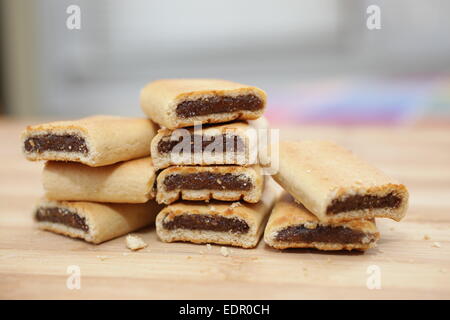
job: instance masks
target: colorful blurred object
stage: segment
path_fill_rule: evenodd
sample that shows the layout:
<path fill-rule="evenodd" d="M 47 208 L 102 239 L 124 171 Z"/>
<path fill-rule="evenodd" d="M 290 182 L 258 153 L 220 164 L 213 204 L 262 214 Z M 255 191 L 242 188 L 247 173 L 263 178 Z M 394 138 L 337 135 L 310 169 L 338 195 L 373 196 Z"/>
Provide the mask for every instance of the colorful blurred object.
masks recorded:
<path fill-rule="evenodd" d="M 450 78 L 428 77 L 427 78 L 399 79 L 360 79 L 330 80 L 300 83 L 270 95 L 267 116 L 273 124 L 296 124 L 300 123 L 317 124 L 366 125 L 394 125 L 412 122 L 425 116 L 450 116 Z"/>

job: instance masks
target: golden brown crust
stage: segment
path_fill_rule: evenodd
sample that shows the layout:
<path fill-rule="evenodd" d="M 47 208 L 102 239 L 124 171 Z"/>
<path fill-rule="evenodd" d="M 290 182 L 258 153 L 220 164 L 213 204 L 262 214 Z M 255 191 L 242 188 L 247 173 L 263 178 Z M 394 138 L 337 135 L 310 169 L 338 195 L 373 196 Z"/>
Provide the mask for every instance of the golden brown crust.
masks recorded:
<path fill-rule="evenodd" d="M 368 164 L 349 151 L 330 142 L 324 141 L 286 141 L 279 144 L 279 165 L 278 172 L 273 176 L 276 181 L 298 201 L 318 217 L 321 221 L 336 222 L 358 219 L 369 219 L 377 217 L 386 217 L 398 221 L 402 219 L 406 212 L 408 201 L 408 192 L 405 186 L 392 179 L 376 168 Z M 348 211 L 335 214 L 328 214 L 327 209 L 334 199 L 343 199 L 352 195 L 362 195 L 385 196 L 391 193 L 400 198 L 401 202 L 397 208 L 377 208 Z M 263 151 L 262 156 L 262 163 L 269 163 L 267 156 Z"/>
<path fill-rule="evenodd" d="M 158 203 L 171 204 L 180 198 L 186 200 L 208 201 L 211 199 L 226 201 L 236 201 L 243 200 L 250 203 L 257 203 L 261 198 L 262 192 L 264 185 L 264 177 L 261 168 L 256 165 L 251 167 L 229 166 L 176 166 L 165 169 L 158 175 L 157 182 L 157 194 L 156 199 Z M 247 190 L 228 190 L 224 187 L 223 189 L 203 189 L 199 190 L 182 188 L 177 188 L 173 190 L 167 190 L 165 183 L 166 178 L 173 175 L 189 175 L 199 173 L 207 173 L 225 175 L 230 174 L 248 179 L 252 185 L 251 189 Z"/>
<path fill-rule="evenodd" d="M 162 207 L 152 201 L 142 204 L 113 204 L 86 202 L 54 201 L 43 199 L 38 204 L 36 209 L 50 207 L 64 208 L 69 210 L 84 218 L 89 227 L 88 231 L 73 228 L 62 224 L 42 221 L 37 221 L 37 226 L 42 229 L 65 235 L 71 237 L 80 238 L 88 242 L 97 244 L 129 233 L 151 224 L 155 221 L 156 215 Z"/>
<path fill-rule="evenodd" d="M 150 143 L 157 131 L 157 127 L 151 120 L 142 118 L 130 118 L 111 116 L 101 116 L 99 115 L 71 121 L 60 121 L 28 126 L 21 136 L 23 152 L 27 159 L 33 161 L 38 160 L 71 161 L 79 162 L 94 167 L 107 165 L 127 160 L 149 156 Z M 76 152 L 53 151 L 33 152 L 27 152 L 24 147 L 24 142 L 28 138 L 45 134 L 75 134 L 83 138 L 86 142 L 89 150 L 87 154 Z"/>
<path fill-rule="evenodd" d="M 315 248 L 321 250 L 353 250 L 351 249 L 365 250 L 375 246 L 376 242 L 379 238 L 379 234 L 374 220 L 354 220 L 346 222 L 336 223 L 331 224 L 320 220 L 302 205 L 297 203 L 293 197 L 284 191 L 275 204 L 264 232 L 264 239 L 267 244 L 277 249 L 296 248 Z M 315 229 L 318 227 L 343 227 L 364 233 L 366 236 L 362 242 L 347 243 L 331 242 L 309 242 L 280 241 L 276 239 L 279 232 L 291 226 L 303 226 L 309 229 Z"/>
<path fill-rule="evenodd" d="M 236 120 L 252 120 L 256 119 L 262 115 L 264 111 L 264 107 L 258 111 L 241 111 L 231 112 L 186 118 L 180 118 L 176 116 L 175 109 L 178 104 L 183 101 L 215 96 L 234 96 L 248 94 L 253 94 L 259 97 L 263 102 L 263 107 L 266 103 L 266 93 L 262 90 L 258 88 L 224 80 L 214 79 L 165 79 L 152 82 L 141 90 L 141 104 L 142 110 L 156 122 L 166 128 L 173 129 L 192 126 L 199 123 L 218 123 Z"/>
<path fill-rule="evenodd" d="M 142 158 L 100 167 L 92 167 L 77 163 L 71 162 L 61 162 L 51 161 L 47 162 L 44 168 L 42 177 L 43 183 L 47 198 L 53 200 L 86 201 L 117 203 L 144 203 L 155 197 L 154 186 L 156 174 L 150 157 Z"/>
<path fill-rule="evenodd" d="M 334 251 L 345 250 L 349 251 L 354 250 L 364 251 L 374 247 L 374 244 L 369 245 L 363 244 L 351 244 L 329 243 L 318 242 L 308 243 L 304 243 L 288 242 L 290 243 L 282 242 L 284 243 L 279 242 L 275 242 L 271 245 L 268 243 L 272 248 L 283 250 L 283 249 L 306 248 L 310 248 L 319 250 L 324 251 Z"/>

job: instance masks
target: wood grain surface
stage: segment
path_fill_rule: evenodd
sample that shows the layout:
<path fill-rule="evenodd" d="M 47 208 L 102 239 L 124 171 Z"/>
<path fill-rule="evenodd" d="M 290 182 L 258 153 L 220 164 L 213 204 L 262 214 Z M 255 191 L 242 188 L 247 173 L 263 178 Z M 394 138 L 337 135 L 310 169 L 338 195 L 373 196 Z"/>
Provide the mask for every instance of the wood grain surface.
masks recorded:
<path fill-rule="evenodd" d="M 221 255 L 219 246 L 212 246 L 210 250 L 205 246 L 182 243 L 168 244 L 159 241 L 153 227 L 138 232 L 150 246 L 137 252 L 128 251 L 123 237 L 96 246 L 36 229 L 31 214 L 34 203 L 43 193 L 40 180 L 42 163 L 27 162 L 20 153 L 19 133 L 29 122 L 0 119 L 0 299 L 118 299 L 122 298 L 153 299 L 355 299 L 450 299 L 450 124 L 409 126 L 385 128 L 377 127 L 333 127 L 303 126 L 296 128 L 283 128 L 280 133 L 283 139 L 323 138 L 336 141 L 378 166 L 407 185 L 410 192 L 410 207 L 406 218 L 399 223 L 383 219 L 376 220 L 382 236 L 377 247 L 364 253 L 324 252 L 309 250 L 288 250 L 282 252 L 269 248 L 261 241 L 256 249 L 243 249 L 231 248 L 229 257 Z M 68 277 L 67 268 L 72 265 L 79 266 L 81 273 L 81 288 L 70 290 L 66 285 Z M 380 271 L 380 289 L 369 289 L 366 282 L 374 277 L 370 265 Z"/>

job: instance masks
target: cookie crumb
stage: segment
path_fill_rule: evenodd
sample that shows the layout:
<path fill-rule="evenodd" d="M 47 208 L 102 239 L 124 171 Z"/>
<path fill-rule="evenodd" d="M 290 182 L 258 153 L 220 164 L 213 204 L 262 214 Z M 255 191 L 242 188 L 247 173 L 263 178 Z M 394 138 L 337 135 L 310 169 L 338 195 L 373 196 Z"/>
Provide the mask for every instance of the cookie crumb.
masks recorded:
<path fill-rule="evenodd" d="M 209 243 L 207 244 L 206 245 L 207 250 L 209 250 L 209 252 L 212 248 L 212 247 Z"/>
<path fill-rule="evenodd" d="M 103 255 L 99 255 L 96 257 L 102 261 L 105 261 L 108 257 Z"/>
<path fill-rule="evenodd" d="M 229 256 L 229 252 L 227 248 L 222 246 L 220 250 L 221 254 L 225 257 Z"/>
<path fill-rule="evenodd" d="M 188 260 L 193 258 L 191 257 L 193 256 L 187 256 L 186 260 L 187 258 Z"/>
<path fill-rule="evenodd" d="M 316 222 L 312 222 L 308 221 L 304 223 L 304 227 L 308 229 L 316 229 L 318 225 Z"/>
<path fill-rule="evenodd" d="M 233 202 L 230 206 L 230 208 L 235 208 L 241 206 L 241 203 L 239 202 Z"/>
<path fill-rule="evenodd" d="M 390 231 L 395 231 L 395 228 L 394 227 L 390 227 Z"/>
<path fill-rule="evenodd" d="M 423 240 L 430 240 L 431 239 L 429 235 L 425 234 L 423 237 Z"/>
<path fill-rule="evenodd" d="M 439 248 L 441 248 L 441 244 L 438 242 L 433 242 L 432 247 Z"/>
<path fill-rule="evenodd" d="M 202 256 L 204 253 L 204 251 L 200 250 L 199 252 Z"/>
<path fill-rule="evenodd" d="M 147 247 L 148 245 L 142 238 L 136 235 L 129 234 L 126 238 L 126 245 L 130 250 L 134 251 Z"/>

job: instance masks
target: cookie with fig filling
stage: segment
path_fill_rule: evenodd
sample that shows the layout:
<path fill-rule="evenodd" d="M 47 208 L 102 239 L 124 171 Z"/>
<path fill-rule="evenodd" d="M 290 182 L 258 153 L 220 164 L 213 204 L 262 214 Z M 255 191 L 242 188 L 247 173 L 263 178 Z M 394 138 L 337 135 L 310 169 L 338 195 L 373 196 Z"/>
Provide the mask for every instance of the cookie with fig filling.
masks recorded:
<path fill-rule="evenodd" d="M 275 204 L 269 219 L 264 234 L 264 241 L 270 246 L 278 249 L 295 248 L 313 248 L 321 250 L 365 250 L 375 246 L 380 236 L 373 219 L 369 220 L 355 220 L 338 223 L 332 223 L 322 222 L 314 215 L 302 205 L 295 202 L 294 198 L 285 191 Z"/>
<path fill-rule="evenodd" d="M 378 218 L 384 217 L 399 221 L 405 216 L 408 203 L 408 192 L 405 186 L 347 150 L 331 142 L 323 141 L 284 141 L 271 149 L 279 151 L 278 158 L 278 167 L 273 177 L 283 188 L 315 215 L 321 221 L 334 222 Z M 269 165 L 271 160 L 267 158 L 267 152 L 261 152 L 261 166 Z"/>
<path fill-rule="evenodd" d="M 164 79 L 151 82 L 141 90 L 140 100 L 142 109 L 150 118 L 163 127 L 170 129 L 193 126 L 197 124 L 220 123 L 236 120 L 253 120 L 258 118 L 263 114 L 266 103 L 266 92 L 256 87 L 219 79 Z"/>
<path fill-rule="evenodd" d="M 29 126 L 25 130 L 21 136 L 23 153 L 28 160 L 46 160 L 79 162 L 93 167 L 102 166 L 150 155 L 150 143 L 158 128 L 151 120 L 142 118 L 130 118 L 111 116 L 92 116 L 86 118 L 70 121 L 59 121 Z"/>
<path fill-rule="evenodd" d="M 167 168 L 160 172 L 157 179 L 157 194 L 156 198 L 159 203 L 169 204 L 181 198 L 183 200 L 198 200 L 208 201 L 212 199 L 226 201 L 238 201 L 242 199 L 246 202 L 255 203 L 261 199 L 262 192 L 264 185 L 264 179 L 261 168 L 257 165 L 247 167 L 235 166 L 175 166 Z"/>
<path fill-rule="evenodd" d="M 257 163 L 258 159 L 258 136 L 267 132 L 268 125 L 265 117 L 254 121 L 239 121 L 226 124 L 187 128 L 172 130 L 164 128 L 159 130 L 157 134 L 153 139 L 151 143 L 151 154 L 153 162 L 156 168 L 160 169 L 176 165 L 251 165 Z"/>
<path fill-rule="evenodd" d="M 180 241 L 196 243 L 209 243 L 236 246 L 246 248 L 253 248 L 258 244 L 266 222 L 276 196 L 276 189 L 272 187 L 266 189 L 260 202 L 254 204 L 250 204 L 245 202 L 230 202 L 212 201 L 208 203 L 198 202 L 180 201 L 169 205 L 162 210 L 158 215 L 156 219 L 156 227 L 157 233 L 160 239 L 165 242 L 171 242 Z"/>
<path fill-rule="evenodd" d="M 91 243 L 97 244 L 129 233 L 150 225 L 154 223 L 156 215 L 161 208 L 154 200 L 143 204 L 114 204 L 87 202 L 53 201 L 45 199 L 41 199 L 34 211 L 34 217 L 37 224 L 38 228 L 74 238 L 79 238 Z"/>

